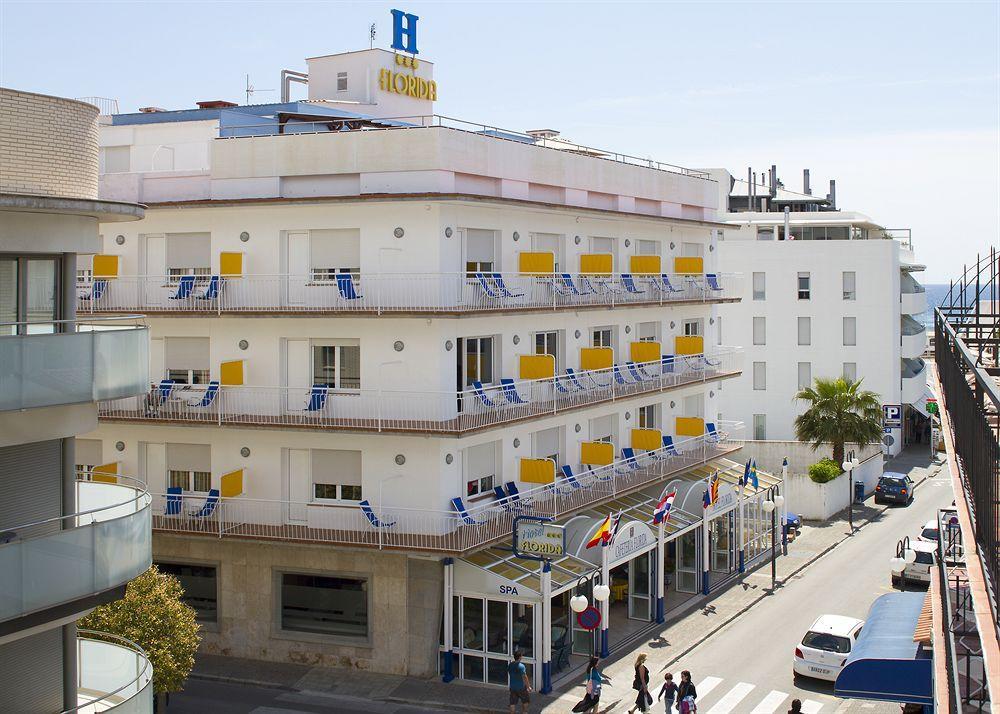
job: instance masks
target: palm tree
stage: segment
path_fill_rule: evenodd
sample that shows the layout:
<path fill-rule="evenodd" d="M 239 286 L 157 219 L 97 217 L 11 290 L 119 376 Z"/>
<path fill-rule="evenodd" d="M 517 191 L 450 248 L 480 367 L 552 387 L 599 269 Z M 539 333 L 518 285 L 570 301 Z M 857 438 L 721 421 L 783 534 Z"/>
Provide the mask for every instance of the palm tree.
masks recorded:
<path fill-rule="evenodd" d="M 832 458 L 838 465 L 844 463 L 845 443 L 854 443 L 861 447 L 881 441 L 883 432 L 881 403 L 879 395 L 871 391 L 861 389 L 861 380 L 816 378 L 813 387 L 804 388 L 797 393 L 795 398 L 810 403 L 809 408 L 795 419 L 794 425 L 798 440 L 811 443 L 814 451 L 827 442 L 833 444 Z"/>

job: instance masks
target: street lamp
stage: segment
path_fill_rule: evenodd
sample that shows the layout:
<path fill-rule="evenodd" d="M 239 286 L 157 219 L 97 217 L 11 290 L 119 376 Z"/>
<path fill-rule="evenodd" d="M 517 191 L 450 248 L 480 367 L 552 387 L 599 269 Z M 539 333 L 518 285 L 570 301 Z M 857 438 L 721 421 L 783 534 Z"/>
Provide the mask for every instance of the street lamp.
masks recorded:
<path fill-rule="evenodd" d="M 895 557 L 890 559 L 890 567 L 894 576 L 899 576 L 901 583 L 901 590 L 906 591 L 906 579 L 905 570 L 906 566 L 913 564 L 916 560 L 916 553 L 910 546 L 910 540 L 908 536 L 897 542 Z"/>
<path fill-rule="evenodd" d="M 578 614 L 587 609 L 589 602 L 587 596 L 580 591 L 590 585 L 592 586 L 592 595 L 596 603 L 602 603 L 608 600 L 610 596 L 610 587 L 603 583 L 594 585 L 593 582 L 598 576 L 596 570 L 593 574 L 581 576 L 578 580 L 576 586 L 577 594 L 571 597 L 569 603 L 571 610 Z M 592 643 L 594 651 L 597 652 L 596 628 L 592 633 Z"/>
<path fill-rule="evenodd" d="M 852 536 L 854 531 L 853 524 L 853 502 L 854 498 L 853 475 L 853 470 L 861 464 L 857 459 L 853 450 L 846 456 L 842 466 L 843 470 L 848 473 L 849 493 L 849 505 L 848 503 L 850 533 Z"/>
<path fill-rule="evenodd" d="M 765 494 L 766 499 L 762 505 L 763 509 L 771 515 L 771 571 L 772 581 L 771 594 L 773 594 L 776 588 L 776 512 L 780 510 L 784 503 L 784 498 L 780 494 L 777 484 L 768 488 Z"/>

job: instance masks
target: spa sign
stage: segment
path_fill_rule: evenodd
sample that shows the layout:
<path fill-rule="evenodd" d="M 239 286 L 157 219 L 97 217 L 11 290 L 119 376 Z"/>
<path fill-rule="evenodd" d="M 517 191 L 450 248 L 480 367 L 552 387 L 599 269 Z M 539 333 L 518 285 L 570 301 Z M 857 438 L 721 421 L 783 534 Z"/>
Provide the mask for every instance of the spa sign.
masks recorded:
<path fill-rule="evenodd" d="M 565 531 L 563 527 L 534 517 L 519 516 L 515 520 L 513 538 L 513 549 L 515 554 L 522 557 L 537 559 L 547 559 L 565 555 Z"/>

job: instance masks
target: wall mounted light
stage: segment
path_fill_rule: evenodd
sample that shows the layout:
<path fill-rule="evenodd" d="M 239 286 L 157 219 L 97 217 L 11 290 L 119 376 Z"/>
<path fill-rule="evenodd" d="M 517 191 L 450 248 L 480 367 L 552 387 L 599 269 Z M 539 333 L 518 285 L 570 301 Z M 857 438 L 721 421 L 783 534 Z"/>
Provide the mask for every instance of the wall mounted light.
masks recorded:
<path fill-rule="evenodd" d="M 446 454 L 445 459 L 446 464 L 452 464 L 454 460 L 454 456 L 450 453 Z"/>
<path fill-rule="evenodd" d="M 631 413 L 628 411 L 626 411 L 624 416 L 626 421 L 630 420 L 631 416 Z"/>
<path fill-rule="evenodd" d="M 514 231 L 513 234 L 513 241 L 515 242 L 519 241 L 520 237 L 520 235 L 518 231 Z"/>
<path fill-rule="evenodd" d="M 115 241 L 118 246 L 123 245 L 125 242 L 125 236 L 120 234 L 116 236 Z"/>
<path fill-rule="evenodd" d="M 580 424 L 578 423 L 576 423 L 574 428 L 576 433 L 578 433 L 580 432 L 582 428 Z"/>
<path fill-rule="evenodd" d="M 630 246 L 631 244 L 631 243 L 630 239 L 625 239 L 624 244 L 626 248 Z"/>
<path fill-rule="evenodd" d="M 672 250 L 675 248 L 675 244 L 672 240 L 669 244 L 670 249 Z"/>
<path fill-rule="evenodd" d="M 251 452 L 251 450 L 247 447 L 245 446 L 241 448 L 240 453 L 243 458 L 246 458 L 250 456 Z"/>
<path fill-rule="evenodd" d="M 249 241 L 250 237 L 250 234 L 246 231 L 242 231 L 244 232 L 241 232 L 239 237 L 240 241 L 245 243 Z"/>
<path fill-rule="evenodd" d="M 516 346 L 517 345 L 520 343 L 520 338 L 518 335 L 514 335 L 513 338 L 513 342 Z"/>
<path fill-rule="evenodd" d="M 445 236 L 445 237 L 449 238 L 453 236 L 453 231 L 451 227 L 446 227 L 444 232 Z"/>
<path fill-rule="evenodd" d="M 115 449 L 120 452 L 124 451 L 125 447 L 125 443 L 121 441 L 117 441 L 115 444 Z"/>
<path fill-rule="evenodd" d="M 394 236 L 397 238 L 401 238 L 403 237 L 405 232 L 403 228 L 401 227 L 396 227 L 393 232 Z"/>
<path fill-rule="evenodd" d="M 630 334 L 631 332 L 631 326 L 627 325 L 626 325 L 624 330 L 626 334 Z"/>
<path fill-rule="evenodd" d="M 447 351 L 451 351 L 453 348 L 454 344 L 453 344 L 452 340 L 446 340 L 445 345 L 446 352 Z"/>
<path fill-rule="evenodd" d="M 519 448 L 521 442 L 519 438 L 514 438 L 513 443 L 514 448 Z"/>
<path fill-rule="evenodd" d="M 575 333 L 575 338 L 579 339 L 580 338 L 582 333 L 581 332 L 579 329 L 576 329 L 574 335 Z"/>
<path fill-rule="evenodd" d="M 396 464 L 401 466 L 401 465 L 405 464 L 406 460 L 405 456 L 402 454 L 397 454 L 394 460 Z"/>
<path fill-rule="evenodd" d="M 241 339 L 238 344 L 239 349 L 244 351 L 248 349 L 249 345 L 249 342 L 245 339 Z"/>
<path fill-rule="evenodd" d="M 675 408 L 676 404 L 675 401 L 670 401 L 670 407 L 671 409 Z"/>
<path fill-rule="evenodd" d="M 574 238 L 574 244 L 579 245 L 581 242 L 581 237 L 578 235 L 577 234 Z"/>
<path fill-rule="evenodd" d="M 398 340 L 394 342 L 393 347 L 396 352 L 401 352 L 404 350 L 405 346 L 404 342 Z"/>

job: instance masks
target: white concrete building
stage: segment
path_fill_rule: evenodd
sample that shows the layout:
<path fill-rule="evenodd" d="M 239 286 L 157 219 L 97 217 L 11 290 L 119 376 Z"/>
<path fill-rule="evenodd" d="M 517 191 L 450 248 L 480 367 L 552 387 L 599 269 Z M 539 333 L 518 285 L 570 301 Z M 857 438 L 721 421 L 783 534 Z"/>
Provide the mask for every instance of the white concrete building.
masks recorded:
<path fill-rule="evenodd" d="M 795 440 L 794 420 L 807 406 L 794 398 L 799 389 L 818 377 L 845 376 L 864 380 L 864 387 L 879 394 L 885 409 L 885 444 L 889 454 L 897 454 L 904 445 L 921 437 L 927 392 L 925 364 L 921 358 L 927 343 L 925 331 L 917 316 L 928 308 L 924 290 L 913 274 L 924 269 L 915 260 L 909 230 L 886 229 L 864 214 L 837 208 L 834 181 L 827 196 L 812 195 L 808 170 L 804 172 L 803 192 L 797 194 L 774 182 L 771 168 L 766 179 L 737 180 L 724 170 L 711 170 L 720 190 L 720 205 L 729 204 L 720 217 L 728 226 L 719 245 L 720 270 L 744 273 L 743 299 L 720 308 L 723 340 L 745 346 L 747 358 L 744 374 L 724 385 L 719 409 L 727 417 L 747 422 L 749 438 L 764 440 Z"/>
<path fill-rule="evenodd" d="M 722 458 L 740 447 L 742 425 L 718 419 L 719 387 L 742 371 L 742 352 L 719 339 L 717 309 L 742 295 L 741 276 L 718 272 L 718 185 L 705 173 L 577 146 L 549 132 L 518 133 L 434 117 L 431 97 L 407 96 L 407 119 L 399 119 L 399 87 L 381 84 L 383 70 L 430 80 L 430 63 L 373 49 L 309 60 L 309 101 L 242 107 L 209 101 L 198 109 L 105 117 L 101 140 L 104 196 L 145 202 L 146 218 L 134 226 L 104 225 L 102 251 L 80 270 L 80 311 L 147 313 L 152 335 L 149 394 L 102 403 L 100 425 L 84 446 L 148 483 L 154 496 L 154 561 L 181 577 L 203 622 L 205 651 L 266 659 L 290 659 L 400 673 L 434 673 L 502 684 L 512 649 L 521 648 L 538 686 L 596 645 L 608 650 L 683 601 L 725 584 L 767 556 L 770 533 L 761 505 L 771 478 L 761 473 L 759 487 L 734 488 L 743 468 Z M 567 554 L 547 568 L 503 550 L 517 514 L 553 518 L 567 529 Z M 579 629 L 567 606 L 574 588 L 596 575 L 612 588 L 614 603 L 605 602 L 602 638 Z M 621 514 L 621 526 L 609 547 L 585 548 L 608 514 Z M 652 508 L 668 487 L 678 493 L 670 522 L 651 527 Z M 709 508 L 700 503 L 715 470 L 720 476 Z"/>

